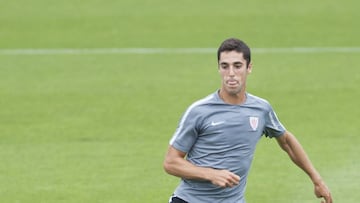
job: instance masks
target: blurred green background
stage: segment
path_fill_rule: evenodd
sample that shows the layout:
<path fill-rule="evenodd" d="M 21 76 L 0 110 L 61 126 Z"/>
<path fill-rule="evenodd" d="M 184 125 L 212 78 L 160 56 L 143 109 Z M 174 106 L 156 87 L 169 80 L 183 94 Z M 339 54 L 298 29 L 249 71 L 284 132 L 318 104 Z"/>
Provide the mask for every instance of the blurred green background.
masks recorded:
<path fill-rule="evenodd" d="M 359 118 L 360 50 L 359 2 L 354 0 L 334 1 L 287 1 L 283 0 L 259 1 L 168 1 L 126 0 L 118 1 L 80 0 L 68 1 L 38 0 L 24 1 L 1 1 L 0 19 L 0 202 L 122 202 L 127 203 L 166 202 L 180 180 L 167 174 L 162 170 L 162 162 L 170 139 L 184 110 L 194 101 L 214 92 L 220 86 L 215 50 L 225 38 L 234 37 L 243 39 L 254 49 L 253 56 L 254 70 L 249 79 L 248 92 L 270 100 L 283 124 L 296 135 L 331 189 L 335 202 L 354 203 L 360 199 L 359 150 Z M 285 153 L 280 150 L 275 140 L 263 138 L 258 145 L 248 183 L 246 196 L 249 203 L 266 202 L 280 202 L 307 203 L 319 202 L 313 194 L 313 187 L 308 177 L 299 169 L 293 165 Z M 111 52 L 99 54 L 78 51 L 84 49 L 96 50 L 100 48 L 150 48 L 213 48 L 215 53 L 125 53 Z M 286 48 L 305 47 L 310 51 L 300 52 L 261 52 L 256 48 Z M 74 53 L 63 54 L 46 50 L 60 50 L 71 49 Z M 334 49 L 330 51 L 311 51 L 315 47 Z M 339 52 L 339 47 L 349 48 L 347 52 Z M 39 54 L 33 50 L 45 50 Z"/>

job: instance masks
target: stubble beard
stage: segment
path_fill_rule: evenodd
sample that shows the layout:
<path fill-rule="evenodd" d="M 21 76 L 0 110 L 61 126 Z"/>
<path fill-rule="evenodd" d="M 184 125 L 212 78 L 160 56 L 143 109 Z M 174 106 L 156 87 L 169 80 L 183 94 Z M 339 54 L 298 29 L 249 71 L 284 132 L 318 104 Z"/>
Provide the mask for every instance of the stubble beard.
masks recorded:
<path fill-rule="evenodd" d="M 224 89 L 227 95 L 228 94 L 230 96 L 235 97 L 233 96 L 237 96 L 243 92 L 245 86 L 241 84 L 240 84 L 236 87 L 230 87 L 225 84 L 226 85 Z"/>

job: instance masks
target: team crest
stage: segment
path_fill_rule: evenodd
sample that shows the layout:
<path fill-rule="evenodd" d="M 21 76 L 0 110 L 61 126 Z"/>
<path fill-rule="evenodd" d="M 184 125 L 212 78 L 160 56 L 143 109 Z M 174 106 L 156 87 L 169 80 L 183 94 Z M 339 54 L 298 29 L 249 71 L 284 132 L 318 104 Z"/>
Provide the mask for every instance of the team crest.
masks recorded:
<path fill-rule="evenodd" d="M 258 117 L 249 117 L 249 119 L 250 125 L 253 131 L 256 131 L 258 127 L 259 119 Z"/>

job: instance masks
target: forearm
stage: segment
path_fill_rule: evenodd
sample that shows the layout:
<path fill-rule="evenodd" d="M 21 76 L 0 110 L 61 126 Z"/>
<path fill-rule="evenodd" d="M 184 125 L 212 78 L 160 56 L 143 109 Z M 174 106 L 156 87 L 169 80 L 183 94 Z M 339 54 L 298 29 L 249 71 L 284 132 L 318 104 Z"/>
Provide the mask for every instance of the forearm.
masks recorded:
<path fill-rule="evenodd" d="M 221 170 L 210 168 L 205 167 L 197 166 L 186 160 L 184 158 L 186 154 L 170 146 L 166 155 L 163 166 L 165 171 L 170 174 L 179 177 L 186 179 L 200 180 L 204 180 L 209 181 L 213 184 L 222 187 L 231 187 L 235 185 L 239 184 L 240 178 L 239 176 L 225 169 Z"/>
<path fill-rule="evenodd" d="M 196 166 L 188 161 L 182 158 L 173 158 L 171 159 L 165 159 L 164 164 L 164 168 L 166 172 L 172 175 L 186 179 L 208 180 L 209 180 L 207 174 L 209 174 L 212 168 L 208 168 Z"/>
<path fill-rule="evenodd" d="M 314 191 L 315 195 L 319 198 L 323 197 L 324 198 L 326 203 L 332 203 L 332 198 L 329 190 L 318 172 L 314 167 L 301 145 L 295 137 L 289 132 L 285 132 L 285 134 L 277 139 L 278 142 L 282 149 L 287 152 L 290 157 L 295 164 L 297 165 L 304 171 L 308 174 L 314 185 Z"/>
<path fill-rule="evenodd" d="M 283 150 L 287 152 L 293 162 L 298 166 L 306 173 L 307 173 L 314 184 L 317 184 L 322 181 L 320 175 L 314 167 L 305 151 L 301 145 L 295 137 L 289 132 L 288 131 L 285 138 L 286 139 L 282 141 L 282 143 L 279 142 L 280 146 L 284 149 Z"/>

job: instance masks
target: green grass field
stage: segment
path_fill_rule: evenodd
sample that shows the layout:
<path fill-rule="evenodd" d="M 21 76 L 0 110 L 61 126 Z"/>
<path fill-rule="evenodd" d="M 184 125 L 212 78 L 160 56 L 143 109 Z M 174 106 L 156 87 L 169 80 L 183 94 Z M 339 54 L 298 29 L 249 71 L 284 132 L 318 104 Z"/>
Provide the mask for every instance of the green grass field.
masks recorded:
<path fill-rule="evenodd" d="M 269 100 L 272 104 L 283 124 L 296 135 L 331 189 L 335 203 L 357 203 L 360 198 L 359 126 L 360 74 L 360 48 L 359 2 L 354 0 L 317 2 L 313 1 L 287 1 L 283 0 L 238 2 L 234 0 L 218 1 L 133 1 L 129 0 L 117 1 L 49 1 L 41 0 L 17 1 L 1 2 L 0 18 L 0 202 L 8 203 L 27 202 L 35 203 L 60 202 L 72 203 L 87 202 L 155 203 L 166 202 L 180 180 L 168 175 L 162 170 L 162 162 L 170 139 L 184 110 L 194 101 L 214 92 L 221 84 L 217 74 L 216 53 L 154 53 L 150 54 L 130 53 L 66 53 L 23 54 L 20 50 L 41 49 L 60 50 L 66 48 L 77 50 L 87 48 L 216 48 L 223 39 L 234 36 L 245 40 L 252 48 L 331 47 L 356 48 L 346 52 L 326 51 L 298 53 L 294 52 L 285 53 L 253 52 L 254 69 L 248 84 L 248 91 Z M 312 184 L 307 176 L 291 163 L 290 159 L 279 148 L 274 140 L 263 138 L 258 145 L 248 183 L 246 196 L 249 203 L 314 203 L 320 201 L 314 197 Z"/>

